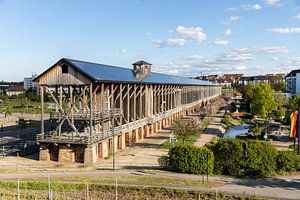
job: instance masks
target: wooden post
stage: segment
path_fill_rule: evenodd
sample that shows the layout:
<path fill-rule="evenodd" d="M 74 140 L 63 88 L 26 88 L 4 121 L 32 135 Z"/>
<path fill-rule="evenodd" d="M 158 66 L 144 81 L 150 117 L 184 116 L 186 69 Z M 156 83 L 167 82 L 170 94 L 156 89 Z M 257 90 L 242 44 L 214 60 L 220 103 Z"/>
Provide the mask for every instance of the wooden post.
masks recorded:
<path fill-rule="evenodd" d="M 133 99 L 134 97 L 133 102 L 134 106 L 133 104 L 134 111 L 133 115 L 135 116 L 133 118 L 135 122 L 136 118 L 137 120 L 136 113 L 136 105 L 137 107 L 136 102 L 136 96 L 137 98 L 136 94 L 136 90 L 137 88 L 135 84 L 134 87 L 134 95 Z"/>
<path fill-rule="evenodd" d="M 41 97 L 41 133 L 44 133 L 44 90 L 43 86 L 40 87 Z"/>
<path fill-rule="evenodd" d="M 62 86 L 59 86 L 59 94 L 60 92 L 59 97 L 59 104 L 61 108 L 63 107 L 62 104 Z M 58 130 L 59 134 L 58 132 L 59 136 L 61 136 L 61 128 L 62 124 L 61 123 Z M 60 121 L 62 117 L 60 112 L 59 122 Z"/>
<path fill-rule="evenodd" d="M 93 134 L 93 85 L 91 82 L 90 87 L 90 136 L 94 135 Z"/>
<path fill-rule="evenodd" d="M 122 126 L 123 122 L 122 116 L 124 116 L 123 105 L 123 84 L 120 84 L 120 92 L 119 90 L 120 95 L 119 100 L 120 100 L 119 104 L 121 104 L 119 106 L 121 114 L 122 113 L 119 118 L 120 122 L 120 128 Z"/>
<path fill-rule="evenodd" d="M 131 122 L 130 121 L 130 91 L 131 89 L 128 83 L 127 85 L 127 123 Z"/>
<path fill-rule="evenodd" d="M 114 106 L 115 108 L 114 103 L 114 84 L 112 84 L 111 87 L 111 103 L 112 119 L 111 123 L 112 129 L 112 137 L 113 135 L 112 142 L 112 146 L 113 162 L 113 172 L 115 169 L 115 132 L 114 123 L 115 117 Z"/>

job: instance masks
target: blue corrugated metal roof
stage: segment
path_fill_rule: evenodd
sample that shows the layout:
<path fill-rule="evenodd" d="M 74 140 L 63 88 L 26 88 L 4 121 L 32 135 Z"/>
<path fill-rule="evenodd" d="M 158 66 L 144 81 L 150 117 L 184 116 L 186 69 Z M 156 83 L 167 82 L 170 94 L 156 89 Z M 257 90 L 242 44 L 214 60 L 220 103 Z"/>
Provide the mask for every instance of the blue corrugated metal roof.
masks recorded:
<path fill-rule="evenodd" d="M 126 68 L 107 65 L 101 64 L 92 63 L 83 61 L 69 59 L 65 59 L 65 58 L 60 61 L 65 61 L 73 66 L 86 75 L 94 81 L 100 81 L 123 82 L 145 83 L 158 84 L 168 84 L 191 85 L 216 85 L 216 84 L 206 81 L 191 79 L 183 77 L 163 74 L 157 73 L 152 72 L 150 76 L 146 78 L 142 81 L 139 81 L 135 76 L 132 69 Z"/>

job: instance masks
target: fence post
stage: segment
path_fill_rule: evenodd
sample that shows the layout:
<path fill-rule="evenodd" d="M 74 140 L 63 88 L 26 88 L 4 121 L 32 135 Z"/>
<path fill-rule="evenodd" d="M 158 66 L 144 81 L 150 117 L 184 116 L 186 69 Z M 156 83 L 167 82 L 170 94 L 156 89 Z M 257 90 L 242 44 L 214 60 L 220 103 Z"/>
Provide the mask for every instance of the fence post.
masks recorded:
<path fill-rule="evenodd" d="M 115 184 L 115 200 L 119 199 L 118 198 L 118 186 L 117 179 L 116 177 Z"/>
<path fill-rule="evenodd" d="M 50 175 L 48 172 L 48 196 L 49 200 L 52 200 L 52 196 L 51 187 Z"/>
<path fill-rule="evenodd" d="M 89 185 L 87 183 L 86 194 L 86 200 L 89 200 Z"/>
<path fill-rule="evenodd" d="M 18 198 L 16 199 L 20 200 L 20 182 L 18 178 L 17 183 L 17 192 Z"/>

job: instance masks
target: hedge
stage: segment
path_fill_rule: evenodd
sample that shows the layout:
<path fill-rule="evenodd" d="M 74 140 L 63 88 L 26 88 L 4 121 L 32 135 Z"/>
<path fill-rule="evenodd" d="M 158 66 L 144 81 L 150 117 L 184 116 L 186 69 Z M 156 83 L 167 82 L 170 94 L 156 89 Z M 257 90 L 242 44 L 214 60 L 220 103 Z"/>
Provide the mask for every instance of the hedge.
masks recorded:
<path fill-rule="evenodd" d="M 272 176 L 279 173 L 280 174 L 284 172 L 292 172 L 300 170 L 300 156 L 293 152 L 285 152 L 277 151 L 269 142 L 254 140 L 244 140 L 227 138 L 218 141 L 218 142 L 207 147 L 181 146 L 181 145 L 173 147 L 169 152 L 168 156 L 164 156 L 159 159 L 160 166 L 173 171 L 197 174 L 208 174 L 240 176 L 261 177 Z"/>
<path fill-rule="evenodd" d="M 180 146 L 176 146 L 169 150 L 169 156 L 168 160 L 170 169 L 179 172 L 187 173 L 202 174 L 206 174 L 208 171 L 208 174 L 213 174 L 214 162 L 214 156 L 212 151 L 205 147 L 200 147 L 202 148 L 191 146 L 186 146 L 182 145 Z"/>
<path fill-rule="evenodd" d="M 237 175 L 241 169 L 243 165 L 243 151 L 242 146 L 239 140 L 231 139 L 225 139 L 221 140 L 213 146 L 212 145 L 212 150 L 215 156 L 214 171 L 215 174 L 233 175 Z"/>
<path fill-rule="evenodd" d="M 215 145 L 212 148 L 215 158 L 214 169 L 215 167 L 215 174 L 232 175 L 238 176 L 242 175 L 247 176 L 268 176 L 276 174 L 276 157 L 278 153 L 276 149 L 270 144 L 266 142 L 259 141 L 253 140 L 247 140 L 247 141 L 236 139 L 232 139 L 228 138 L 228 139 L 221 140 Z M 246 150 L 243 149 L 243 143 L 246 142 L 247 146 Z"/>
<path fill-rule="evenodd" d="M 277 171 L 278 173 L 289 172 L 294 172 L 298 170 L 300 170 L 300 156 L 295 153 L 294 151 L 286 152 L 282 151 L 284 152 L 279 152 L 277 157 L 276 159 L 277 167 Z"/>

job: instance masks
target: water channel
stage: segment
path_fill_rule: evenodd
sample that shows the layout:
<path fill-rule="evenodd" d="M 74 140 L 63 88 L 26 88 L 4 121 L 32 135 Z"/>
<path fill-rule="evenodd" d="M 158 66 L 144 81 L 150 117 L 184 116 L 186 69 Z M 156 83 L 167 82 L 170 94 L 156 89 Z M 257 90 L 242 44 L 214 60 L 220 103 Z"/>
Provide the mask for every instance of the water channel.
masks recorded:
<path fill-rule="evenodd" d="M 243 135 L 248 133 L 250 126 L 249 124 L 239 124 L 241 125 L 232 126 L 227 129 L 223 137 L 224 138 L 235 138 L 239 135 Z"/>

